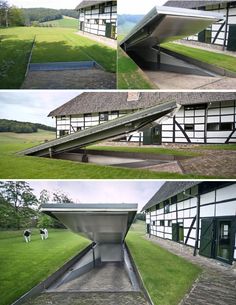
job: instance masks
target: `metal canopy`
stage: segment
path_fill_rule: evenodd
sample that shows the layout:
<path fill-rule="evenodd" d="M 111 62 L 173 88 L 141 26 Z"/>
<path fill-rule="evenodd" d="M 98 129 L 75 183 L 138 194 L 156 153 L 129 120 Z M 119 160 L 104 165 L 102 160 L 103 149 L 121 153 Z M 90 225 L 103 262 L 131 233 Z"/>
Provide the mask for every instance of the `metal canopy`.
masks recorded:
<path fill-rule="evenodd" d="M 137 204 L 45 204 L 41 206 L 41 211 L 48 215 L 55 217 L 61 221 L 64 225 L 75 233 L 81 233 L 94 242 L 98 244 L 113 244 L 115 243 L 122 244 L 137 212 Z"/>
<path fill-rule="evenodd" d="M 174 41 L 197 33 L 203 30 L 213 23 L 223 19 L 223 14 L 215 13 L 204 11 L 171 7 L 161 7 L 155 6 L 131 31 L 120 44 L 123 49 L 127 50 L 133 47 L 153 47 L 165 42 Z"/>
<path fill-rule="evenodd" d="M 135 112 L 107 122 L 93 127 L 91 127 L 85 130 L 76 132 L 72 134 L 53 140 L 32 148 L 30 148 L 19 153 L 19 154 L 24 155 L 43 156 L 45 157 L 72 150 L 73 149 L 84 147 L 90 144 L 103 140 L 127 133 L 135 131 L 167 114 L 176 109 L 176 102 L 163 102 L 163 103 L 150 108 Z"/>

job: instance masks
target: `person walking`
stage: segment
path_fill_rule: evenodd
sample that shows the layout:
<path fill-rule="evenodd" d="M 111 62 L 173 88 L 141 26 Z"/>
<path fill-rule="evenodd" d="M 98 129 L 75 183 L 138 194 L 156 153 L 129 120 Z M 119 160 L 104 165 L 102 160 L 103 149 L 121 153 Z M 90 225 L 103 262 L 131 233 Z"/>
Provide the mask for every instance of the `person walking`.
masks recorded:
<path fill-rule="evenodd" d="M 42 240 L 46 239 L 45 238 L 45 233 L 43 229 L 41 227 L 40 231 L 40 235 Z"/>
<path fill-rule="evenodd" d="M 30 242 L 31 240 L 31 231 L 28 229 L 26 229 L 23 233 L 24 238 L 26 243 Z"/>

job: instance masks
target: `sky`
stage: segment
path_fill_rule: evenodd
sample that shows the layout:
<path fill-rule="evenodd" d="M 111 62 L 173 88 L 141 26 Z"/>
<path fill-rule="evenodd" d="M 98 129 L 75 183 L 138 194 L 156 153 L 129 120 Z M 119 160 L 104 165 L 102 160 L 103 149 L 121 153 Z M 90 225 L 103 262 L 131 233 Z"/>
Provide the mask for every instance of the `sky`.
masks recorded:
<path fill-rule="evenodd" d="M 75 9 L 75 7 L 83 0 L 8 0 L 8 3 L 16 6 L 20 8 L 26 8 L 43 7 L 47 8 L 62 9 L 60 8 L 67 9 Z"/>
<path fill-rule="evenodd" d="M 163 181 L 129 181 L 116 181 L 112 180 L 100 181 L 64 181 L 60 180 L 56 181 L 50 180 L 51 181 L 42 180 L 38 181 L 30 180 L 27 181 L 34 190 L 34 194 L 38 197 L 42 189 L 47 189 L 51 193 L 59 191 L 64 193 L 76 203 L 137 203 L 139 211 L 151 198 L 158 190 L 163 183 Z"/>
<path fill-rule="evenodd" d="M 155 6 L 161 6 L 167 2 L 167 0 L 118 0 L 118 13 L 121 14 L 141 14 L 143 15 L 147 13 Z"/>
<path fill-rule="evenodd" d="M 160 6 L 164 4 L 167 0 L 118 0 L 118 13 L 121 14 L 145 14 L 152 9 L 152 7 L 156 5 Z M 22 7 L 26 8 L 39 7 L 45 7 L 58 9 L 63 8 L 73 9 L 83 0 L 8 0 L 9 3 L 21 8 Z"/>
<path fill-rule="evenodd" d="M 60 106 L 81 93 L 81 91 L 77 90 L 36 90 L 29 90 L 25 91 L 17 90 L 7 91 L 1 90 L 0 95 L 0 119 L 10 119 L 14 120 L 45 124 L 51 126 L 55 126 L 55 120 L 48 116 L 49 112 Z"/>

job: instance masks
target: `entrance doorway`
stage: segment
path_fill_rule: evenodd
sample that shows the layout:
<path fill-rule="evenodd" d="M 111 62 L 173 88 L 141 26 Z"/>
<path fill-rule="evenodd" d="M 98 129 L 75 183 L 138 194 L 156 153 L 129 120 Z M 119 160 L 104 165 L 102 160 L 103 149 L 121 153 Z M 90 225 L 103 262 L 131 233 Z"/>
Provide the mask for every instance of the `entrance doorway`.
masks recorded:
<path fill-rule="evenodd" d="M 218 217 L 216 218 L 207 218 L 201 220 L 201 230 L 200 245 L 199 254 L 208 257 L 217 259 L 231 264 L 233 260 L 236 228 L 236 217 Z"/>
<path fill-rule="evenodd" d="M 184 230 L 183 223 L 172 223 L 172 240 L 178 242 L 184 242 Z"/>
<path fill-rule="evenodd" d="M 162 141 L 162 125 L 157 125 L 157 126 L 143 130 L 143 144 L 146 145 L 161 145 Z"/>
<path fill-rule="evenodd" d="M 230 25 L 229 26 L 228 41 L 227 50 L 232 51 L 236 51 L 236 24 L 232 24 Z"/>

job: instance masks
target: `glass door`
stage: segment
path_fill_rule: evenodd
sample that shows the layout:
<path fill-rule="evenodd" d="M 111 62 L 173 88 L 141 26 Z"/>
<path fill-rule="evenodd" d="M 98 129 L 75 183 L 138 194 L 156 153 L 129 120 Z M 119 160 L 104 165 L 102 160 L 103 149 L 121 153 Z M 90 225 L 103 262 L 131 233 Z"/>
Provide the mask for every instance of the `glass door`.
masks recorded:
<path fill-rule="evenodd" d="M 227 261 L 231 261 L 232 253 L 232 222 L 229 220 L 219 220 L 218 223 L 216 251 L 216 254 L 217 258 Z"/>

